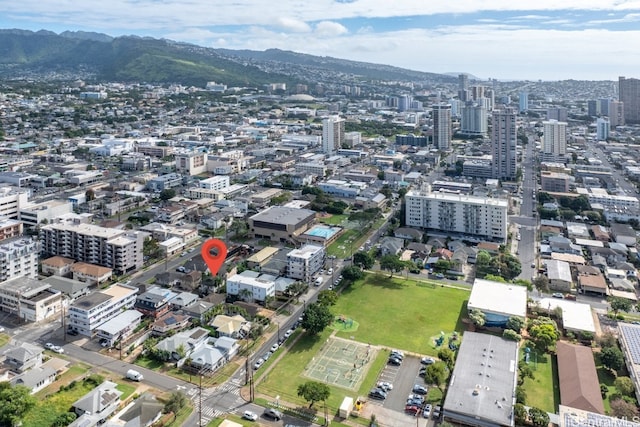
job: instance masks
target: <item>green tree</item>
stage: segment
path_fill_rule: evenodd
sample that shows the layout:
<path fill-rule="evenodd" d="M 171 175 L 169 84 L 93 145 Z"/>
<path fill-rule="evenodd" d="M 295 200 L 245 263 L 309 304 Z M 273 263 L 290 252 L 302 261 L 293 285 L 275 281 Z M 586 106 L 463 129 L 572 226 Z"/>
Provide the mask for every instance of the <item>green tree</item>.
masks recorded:
<path fill-rule="evenodd" d="M 625 298 L 619 297 L 609 297 L 608 300 L 612 310 L 614 310 L 615 315 L 617 315 L 619 311 L 627 312 L 631 310 L 632 304 L 631 300 Z"/>
<path fill-rule="evenodd" d="M 443 259 L 439 259 L 433 266 L 434 271 L 441 273 L 445 273 L 451 269 L 453 263 L 450 261 Z"/>
<path fill-rule="evenodd" d="M 160 199 L 164 201 L 168 200 L 176 196 L 176 191 L 173 189 L 165 189 L 160 192 Z"/>
<path fill-rule="evenodd" d="M 526 423 L 528 415 L 527 409 L 525 408 L 523 404 L 519 403 L 516 403 L 514 407 L 514 413 L 515 421 L 516 425 L 523 425 Z"/>
<path fill-rule="evenodd" d="M 505 329 L 503 332 L 503 338 L 517 342 L 521 340 L 521 335 L 511 329 Z"/>
<path fill-rule="evenodd" d="M 310 403 L 309 408 L 312 408 L 315 402 L 322 401 L 326 401 L 329 397 L 331 392 L 329 386 L 323 383 L 313 381 L 309 381 L 302 384 L 298 385 L 297 391 L 297 395 L 303 398 Z"/>
<path fill-rule="evenodd" d="M 558 333 L 556 329 L 553 325 L 547 324 L 543 324 L 539 325 L 535 325 L 529 329 L 529 334 L 533 343 L 539 351 L 544 352 L 548 351 L 548 348 L 555 345 L 556 342 L 559 337 Z"/>
<path fill-rule="evenodd" d="M 613 347 L 607 347 L 602 349 L 600 353 L 600 359 L 603 365 L 607 368 L 613 371 L 617 371 L 621 369 L 624 365 L 624 360 L 622 352 L 617 346 Z"/>
<path fill-rule="evenodd" d="M 73 412 L 67 412 L 60 414 L 54 421 L 51 426 L 52 427 L 65 427 L 70 425 L 77 417 L 77 415 Z"/>
<path fill-rule="evenodd" d="M 186 396 L 180 391 L 173 391 L 164 406 L 164 413 L 173 413 L 175 420 L 179 411 L 187 405 L 188 400 Z"/>
<path fill-rule="evenodd" d="M 353 255 L 353 259 L 354 265 L 361 267 L 363 269 L 367 270 L 372 268 L 376 260 L 367 252 L 363 251 L 359 251 Z"/>
<path fill-rule="evenodd" d="M 306 331 L 312 335 L 316 335 L 323 331 L 325 328 L 333 322 L 333 317 L 328 306 L 323 304 L 313 303 L 308 306 L 303 315 L 302 326 Z"/>
<path fill-rule="evenodd" d="M 0 425 L 7 426 L 12 426 L 19 422 L 25 413 L 35 406 L 36 402 L 36 398 L 30 394 L 30 389 L 21 385 L 11 386 L 10 382 L 2 382 L 0 385 Z"/>
<path fill-rule="evenodd" d="M 492 274 L 488 274 L 484 276 L 484 279 L 487 280 L 502 283 L 508 283 L 506 279 L 500 276 Z"/>
<path fill-rule="evenodd" d="M 510 316 L 506 323 L 506 328 L 515 331 L 515 332 L 520 333 L 522 329 L 525 325 L 525 320 L 518 316 Z"/>
<path fill-rule="evenodd" d="M 476 309 L 474 309 L 469 312 L 469 318 L 475 326 L 479 327 L 483 327 L 486 322 L 485 314 L 480 310 Z"/>
<path fill-rule="evenodd" d="M 633 397 L 635 392 L 635 388 L 633 382 L 629 377 L 625 376 L 620 376 L 615 379 L 614 384 L 617 391 L 621 394 L 625 396 L 629 396 Z"/>
<path fill-rule="evenodd" d="M 448 375 L 448 370 L 447 365 L 443 362 L 439 361 L 427 366 L 424 379 L 426 384 L 432 384 L 436 386 L 441 389 L 445 383 L 447 379 Z"/>
<path fill-rule="evenodd" d="M 331 290 L 323 290 L 318 293 L 317 298 L 317 302 L 320 304 L 328 306 L 332 306 L 336 304 L 338 297 L 337 293 L 335 291 Z"/>
<path fill-rule="evenodd" d="M 447 367 L 450 371 L 454 369 L 453 368 L 455 364 L 455 353 L 450 349 L 446 347 L 442 347 L 438 352 L 438 358 L 445 363 Z"/>
<path fill-rule="evenodd" d="M 380 262 L 380 266 L 382 270 L 386 270 L 390 271 L 390 277 L 393 277 L 393 272 L 398 272 L 403 270 L 405 266 L 404 262 L 400 260 L 398 256 L 389 254 L 381 257 Z"/>
<path fill-rule="evenodd" d="M 345 267 L 342 271 L 343 278 L 347 280 L 348 281 L 353 282 L 360 279 L 364 276 L 364 274 L 360 268 L 355 266 L 347 266 L 349 267 Z"/>
<path fill-rule="evenodd" d="M 523 405 L 526 404 L 527 396 L 526 392 L 521 386 L 517 386 L 515 391 L 516 397 L 516 402 Z"/>
<path fill-rule="evenodd" d="M 532 283 L 536 289 L 537 289 L 541 292 L 549 292 L 549 280 L 547 276 L 545 275 L 538 275 L 533 279 Z"/>
<path fill-rule="evenodd" d="M 530 407 L 528 413 L 529 411 L 529 417 L 534 427 L 547 427 L 550 421 L 548 414 L 544 411 L 540 409 L 535 407 Z"/>

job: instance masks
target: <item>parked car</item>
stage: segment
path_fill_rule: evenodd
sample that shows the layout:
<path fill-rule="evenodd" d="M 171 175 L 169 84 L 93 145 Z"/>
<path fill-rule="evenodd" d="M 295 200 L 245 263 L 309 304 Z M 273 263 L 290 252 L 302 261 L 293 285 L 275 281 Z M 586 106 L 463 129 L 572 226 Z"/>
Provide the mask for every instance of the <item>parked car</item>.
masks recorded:
<path fill-rule="evenodd" d="M 266 362 L 271 356 L 273 354 L 270 352 L 266 352 L 266 353 L 262 355 L 262 360 L 263 358 Z"/>
<path fill-rule="evenodd" d="M 395 358 L 403 359 L 404 357 L 404 353 L 398 350 L 391 350 L 390 354 L 391 354 L 392 357 L 397 357 Z"/>
<path fill-rule="evenodd" d="M 55 345 L 49 342 L 48 342 L 43 346 L 47 349 L 52 350 L 55 346 Z"/>
<path fill-rule="evenodd" d="M 277 421 L 281 420 L 283 416 L 281 412 L 275 409 L 271 408 L 266 408 L 263 413 L 263 417 L 271 419 Z"/>
<path fill-rule="evenodd" d="M 409 399 L 406 401 L 406 405 L 409 406 L 416 406 L 421 407 L 424 402 L 425 401 L 423 401 L 416 399 Z"/>
<path fill-rule="evenodd" d="M 272 353 L 276 351 L 279 347 L 277 343 L 276 343 L 271 346 L 270 350 Z"/>
<path fill-rule="evenodd" d="M 432 405 L 430 404 L 426 404 L 423 410 L 423 417 L 428 419 L 430 417 L 432 410 Z"/>
<path fill-rule="evenodd" d="M 292 329 L 288 329 L 284 334 L 284 337 L 287 338 L 293 333 L 293 330 Z"/>
<path fill-rule="evenodd" d="M 391 391 L 393 388 L 393 384 L 392 384 L 388 382 L 378 382 L 377 387 L 385 391 L 386 392 Z"/>
<path fill-rule="evenodd" d="M 417 384 L 415 384 L 412 390 L 414 394 L 415 393 L 423 395 L 426 395 L 428 391 L 427 387 Z"/>
<path fill-rule="evenodd" d="M 422 357 L 420 362 L 424 365 L 430 365 L 434 363 L 435 363 L 435 359 L 431 357 Z"/>
<path fill-rule="evenodd" d="M 58 346 L 54 346 L 51 350 L 59 354 L 63 354 L 64 353 L 64 349 L 62 347 Z"/>
<path fill-rule="evenodd" d="M 395 366 L 399 366 L 402 364 L 402 360 L 398 358 L 394 357 L 390 357 L 388 361 L 388 364 Z"/>
<path fill-rule="evenodd" d="M 382 400 L 386 399 L 387 395 L 388 394 L 384 391 L 378 388 L 373 388 L 369 393 L 369 397 L 373 398 L 374 399 L 378 399 Z"/>
<path fill-rule="evenodd" d="M 440 405 L 436 405 L 433 409 L 433 418 L 435 419 L 439 419 L 441 414 L 441 407 Z"/>
<path fill-rule="evenodd" d="M 420 413 L 420 406 L 407 404 L 405 407 L 405 412 L 415 416 L 419 411 Z"/>
<path fill-rule="evenodd" d="M 564 297 L 564 299 L 571 300 L 575 301 L 576 300 L 576 296 L 572 294 L 565 294 Z"/>
<path fill-rule="evenodd" d="M 425 396 L 418 394 L 409 394 L 407 400 L 417 400 L 422 402 L 423 404 L 424 402 Z"/>
<path fill-rule="evenodd" d="M 553 292 L 552 297 L 556 298 L 563 299 L 564 297 L 562 293 L 554 293 Z"/>
<path fill-rule="evenodd" d="M 418 376 L 421 377 L 425 377 L 426 373 L 426 367 L 422 367 L 419 371 L 419 372 Z"/>
<path fill-rule="evenodd" d="M 258 419 L 258 415 L 255 413 L 251 411 L 245 411 L 243 414 L 242 418 L 248 420 L 252 421 L 256 421 Z"/>
<path fill-rule="evenodd" d="M 260 358 L 255 362 L 255 363 L 253 367 L 255 371 L 256 370 L 259 369 L 264 363 L 264 359 Z"/>

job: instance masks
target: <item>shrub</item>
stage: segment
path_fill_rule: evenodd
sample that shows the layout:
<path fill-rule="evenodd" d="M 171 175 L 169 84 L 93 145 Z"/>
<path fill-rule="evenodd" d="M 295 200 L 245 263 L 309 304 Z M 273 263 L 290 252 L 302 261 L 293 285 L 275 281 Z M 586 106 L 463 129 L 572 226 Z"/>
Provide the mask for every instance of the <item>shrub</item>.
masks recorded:
<path fill-rule="evenodd" d="M 511 329 L 505 329 L 503 332 L 503 338 L 518 342 L 519 341 L 521 340 L 521 335 Z"/>

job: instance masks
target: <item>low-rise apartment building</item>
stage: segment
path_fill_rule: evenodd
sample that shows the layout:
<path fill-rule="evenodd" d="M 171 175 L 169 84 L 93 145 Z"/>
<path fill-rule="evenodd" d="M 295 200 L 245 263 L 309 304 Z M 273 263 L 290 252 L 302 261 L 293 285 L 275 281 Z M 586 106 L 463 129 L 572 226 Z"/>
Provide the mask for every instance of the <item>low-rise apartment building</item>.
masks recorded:
<path fill-rule="evenodd" d="M 8 239 L 15 237 L 21 236 L 23 232 L 23 223 L 18 220 L 6 218 L 0 218 L 0 241 Z"/>
<path fill-rule="evenodd" d="M 20 277 L 0 283 L 0 309 L 4 312 L 10 313 L 15 315 L 24 321 L 31 322 L 39 322 L 59 316 L 62 309 L 62 295 L 60 291 L 55 290 L 47 283 L 39 281 L 33 278 L 25 277 Z"/>
<path fill-rule="evenodd" d="M 24 277 L 37 278 L 38 272 L 38 255 L 40 251 L 40 244 L 37 240 L 33 240 L 28 238 L 22 238 L 17 240 L 6 242 L 0 244 L 0 282 L 20 277 Z"/>
<path fill-rule="evenodd" d="M 325 259 L 325 248 L 322 246 L 311 245 L 307 244 L 299 249 L 294 249 L 287 254 L 287 273 L 288 277 L 305 281 L 306 282 L 310 282 L 313 275 L 314 275 L 322 269 Z"/>
<path fill-rule="evenodd" d="M 266 298 L 275 295 L 275 277 L 271 275 L 263 274 L 248 270 L 232 276 L 227 279 L 227 294 L 236 296 L 241 299 L 248 301 L 265 301 Z"/>
<path fill-rule="evenodd" d="M 101 291 L 95 292 L 80 298 L 71 304 L 68 311 L 69 319 L 69 328 L 76 331 L 80 334 L 85 336 L 92 337 L 99 326 L 108 321 L 114 318 L 124 310 L 132 308 L 134 306 L 138 289 L 132 286 L 121 284 L 116 284 Z"/>

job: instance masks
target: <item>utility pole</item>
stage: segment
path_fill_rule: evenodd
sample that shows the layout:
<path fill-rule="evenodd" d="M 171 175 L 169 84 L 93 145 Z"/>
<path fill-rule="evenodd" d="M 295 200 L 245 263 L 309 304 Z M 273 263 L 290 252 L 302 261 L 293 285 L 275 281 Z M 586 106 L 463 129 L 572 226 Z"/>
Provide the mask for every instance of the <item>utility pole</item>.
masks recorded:
<path fill-rule="evenodd" d="M 199 426 L 201 427 L 203 426 L 202 419 L 202 376 L 200 373 L 199 378 Z"/>

